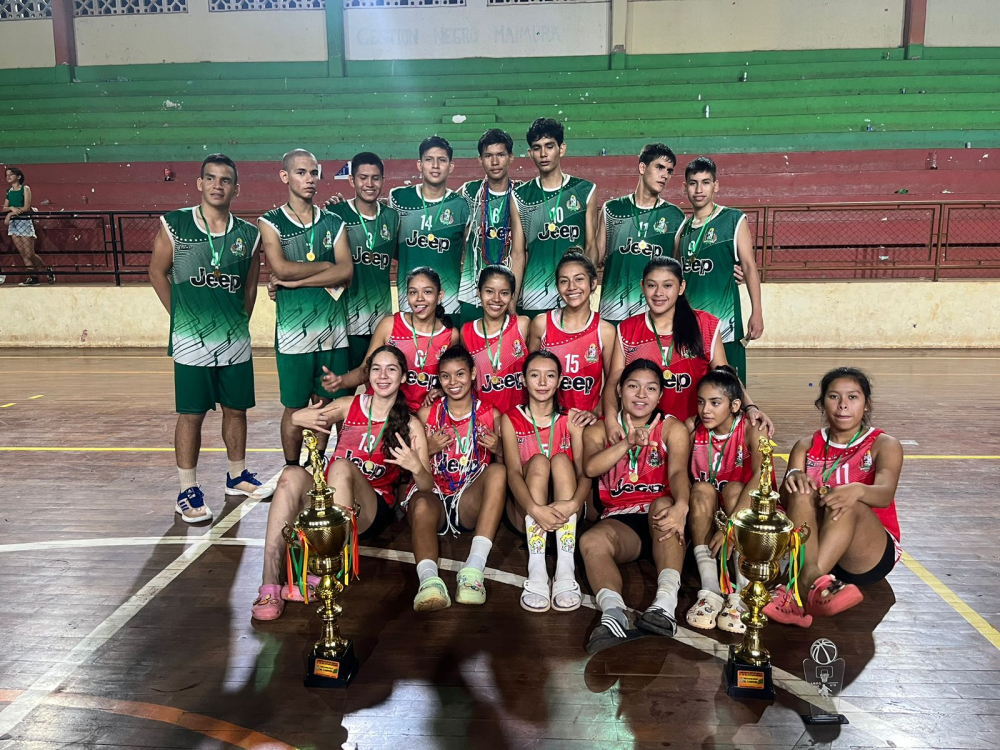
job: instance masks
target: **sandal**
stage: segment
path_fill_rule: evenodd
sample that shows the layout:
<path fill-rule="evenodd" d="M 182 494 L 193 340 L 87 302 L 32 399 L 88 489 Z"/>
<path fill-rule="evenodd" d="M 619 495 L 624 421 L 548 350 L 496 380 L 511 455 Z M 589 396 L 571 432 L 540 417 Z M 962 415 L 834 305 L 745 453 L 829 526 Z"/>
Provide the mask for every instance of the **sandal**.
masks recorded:
<path fill-rule="evenodd" d="M 585 647 L 587 652 L 592 655 L 622 643 L 644 637 L 648 634 L 637 626 L 635 613 L 630 610 L 624 610 L 626 623 L 624 627 L 612 614 L 606 613 L 602 614 L 599 622 L 592 632 Z"/>
<path fill-rule="evenodd" d="M 582 596 L 580 587 L 578 583 L 575 579 L 565 579 L 553 581 L 551 592 L 551 608 L 556 611 L 563 612 L 568 612 L 578 610 L 582 603 Z"/>
<path fill-rule="evenodd" d="M 741 619 L 741 615 L 744 610 L 738 593 L 732 593 L 727 596 L 721 612 L 719 614 L 717 622 L 718 629 L 728 632 L 739 634 L 745 633 L 746 628 Z"/>
<path fill-rule="evenodd" d="M 266 584 L 259 587 L 258 596 L 253 603 L 252 608 L 252 618 L 261 621 L 268 621 L 277 619 L 282 614 L 284 606 L 280 592 L 281 587 L 276 584 Z"/>
<path fill-rule="evenodd" d="M 440 577 L 435 576 L 425 580 L 420 586 L 413 602 L 414 611 L 421 612 L 434 611 L 450 607 L 451 601 L 446 586 Z"/>
<path fill-rule="evenodd" d="M 484 573 L 476 568 L 467 567 L 461 569 L 457 575 L 456 602 L 460 604 L 475 605 L 483 605 L 486 600 Z"/>
<path fill-rule="evenodd" d="M 300 587 L 290 582 L 281 588 L 281 598 L 285 601 L 302 602 L 304 601 Z M 307 586 L 310 604 L 315 600 L 315 589 L 319 584 L 321 579 L 317 576 L 310 574 L 307 577 Z"/>
<path fill-rule="evenodd" d="M 672 637 L 676 634 L 677 626 L 676 620 L 664 610 L 659 607 L 651 606 L 641 614 L 637 622 L 638 627 L 646 632 L 668 637 Z"/>
<path fill-rule="evenodd" d="M 698 593 L 697 602 L 686 612 L 686 622 L 693 628 L 704 630 L 711 630 L 716 628 L 718 617 L 724 605 L 724 600 L 721 595 L 711 591 L 702 589 Z"/>
<path fill-rule="evenodd" d="M 551 593 L 549 581 L 542 582 L 526 579 L 523 585 L 523 591 L 520 598 L 521 607 L 529 612 L 542 613 L 549 611 L 551 604 Z M 544 604 L 544 606 L 532 606 L 530 602 L 538 600 L 539 598 Z M 535 597 L 538 599 L 531 599 Z"/>

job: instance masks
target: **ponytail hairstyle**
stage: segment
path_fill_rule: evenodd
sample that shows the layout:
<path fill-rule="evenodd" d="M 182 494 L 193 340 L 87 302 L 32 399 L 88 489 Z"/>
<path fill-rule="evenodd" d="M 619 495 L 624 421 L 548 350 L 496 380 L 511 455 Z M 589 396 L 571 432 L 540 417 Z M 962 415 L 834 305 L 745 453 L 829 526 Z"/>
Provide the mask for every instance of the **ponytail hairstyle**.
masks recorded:
<path fill-rule="evenodd" d="M 655 374 L 656 380 L 660 387 L 661 395 L 665 384 L 662 371 L 662 366 L 657 364 L 651 360 L 646 358 L 639 358 L 626 365 L 622 372 L 618 382 L 618 395 L 619 409 L 622 409 L 621 398 L 621 392 L 622 384 L 634 373 L 638 371 L 647 370 Z M 663 412 L 657 405 L 649 418 L 653 419 L 657 415 L 663 416 Z"/>
<path fill-rule="evenodd" d="M 673 337 L 677 350 L 687 358 L 704 359 L 711 359 L 711 352 L 705 352 L 702 332 L 697 317 L 685 296 L 682 292 L 676 300 L 674 308 Z M 684 282 L 684 278 L 681 263 L 672 257 L 662 255 L 652 258 L 643 269 L 643 285 L 649 274 L 657 270 L 666 270 L 676 278 L 679 284 Z"/>
<path fill-rule="evenodd" d="M 413 269 L 405 277 L 405 288 L 407 290 L 413 280 L 419 276 L 423 276 L 431 281 L 439 293 L 442 287 L 439 274 L 431 267 L 425 266 Z M 444 306 L 439 302 L 436 306 L 435 317 L 443 321 L 446 327 L 450 328 L 454 327 L 450 316 L 446 314 Z"/>
<path fill-rule="evenodd" d="M 729 365 L 721 365 L 707 372 L 698 385 L 699 392 L 702 387 L 707 385 L 715 387 L 722 391 L 731 403 L 739 400 L 742 406 L 743 390 L 737 371 Z"/>
<path fill-rule="evenodd" d="M 522 376 L 526 380 L 529 367 L 536 359 L 545 359 L 554 363 L 556 367 L 558 382 L 553 398 L 554 411 L 560 414 L 564 414 L 565 412 L 559 401 L 559 392 L 561 388 L 562 370 L 561 362 L 557 356 L 550 351 L 544 350 L 540 350 L 529 353 L 522 367 Z M 527 403 L 527 389 L 524 387 L 524 393 L 525 403 Z"/>
<path fill-rule="evenodd" d="M 510 269 L 503 265 L 499 264 L 491 264 L 483 268 L 479 276 L 477 286 L 477 290 L 481 293 L 484 287 L 489 280 L 494 277 L 499 276 L 507 280 L 510 288 L 512 299 L 516 293 L 516 278 Z"/>
<path fill-rule="evenodd" d="M 387 434 L 384 443 L 387 450 L 393 447 L 402 447 L 396 436 L 397 431 L 408 444 L 410 440 L 409 422 L 412 414 L 401 392 L 397 391 L 395 399 L 386 420 L 385 430 Z M 400 366 L 404 383 L 408 369 L 405 357 L 401 350 L 390 344 L 386 344 L 377 348 L 365 362 L 366 373 L 370 373 L 371 366 L 375 357 L 381 353 L 386 352 L 392 355 Z"/>
<path fill-rule="evenodd" d="M 871 380 L 869 376 L 860 369 L 852 367 L 840 367 L 827 372 L 822 379 L 820 389 L 820 395 L 815 402 L 815 407 L 825 414 L 824 404 L 826 396 L 833 382 L 839 379 L 848 379 L 854 381 L 858 386 L 865 398 L 865 411 L 862 420 L 862 427 L 866 428 L 869 426 L 874 409 Z"/>

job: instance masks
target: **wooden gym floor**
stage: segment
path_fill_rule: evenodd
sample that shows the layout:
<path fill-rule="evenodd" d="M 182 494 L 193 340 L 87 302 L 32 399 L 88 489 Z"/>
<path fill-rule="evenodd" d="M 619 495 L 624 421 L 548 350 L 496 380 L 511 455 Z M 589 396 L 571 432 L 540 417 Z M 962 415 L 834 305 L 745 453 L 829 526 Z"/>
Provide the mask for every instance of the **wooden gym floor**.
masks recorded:
<path fill-rule="evenodd" d="M 519 541 L 501 527 L 490 561 L 489 603 L 418 616 L 410 608 L 416 584 L 406 524 L 401 523 L 363 550 L 362 579 L 344 595 L 343 633 L 354 639 L 363 666 L 348 691 L 306 691 L 301 684 L 304 656 L 318 630 L 312 607 L 290 604 L 279 621 L 253 625 L 248 611 L 258 585 L 267 506 L 224 497 L 219 416 L 208 418 L 199 477 L 217 517 L 213 528 L 189 527 L 176 520 L 171 364 L 161 352 L 0 351 L 0 475 L 4 492 L 0 530 L 0 750 L 67 748 L 506 748 L 743 748 L 839 747 L 994 748 L 1000 745 L 1000 599 L 995 486 L 1000 463 L 996 399 L 1000 354 L 991 352 L 823 352 L 750 350 L 750 392 L 778 424 L 779 451 L 817 427 L 818 416 L 811 404 L 822 372 L 835 365 L 858 364 L 876 377 L 876 423 L 908 443 L 898 500 L 906 557 L 886 581 L 868 589 L 862 606 L 804 631 L 772 624 L 765 632 L 780 687 L 775 704 L 732 702 L 720 687 L 726 634 L 681 631 L 676 639 L 648 638 L 589 658 L 582 647 L 596 618 L 591 599 L 578 613 L 529 615 L 516 604 L 526 560 Z M 830 637 L 848 662 L 842 710 L 852 723 L 838 728 L 806 728 L 802 660 L 816 637 Z M 250 415 L 249 466 L 266 480 L 280 468 L 275 360 L 262 351 L 256 361 L 258 406 Z M 625 572 L 628 603 L 644 608 L 653 596 L 652 569 L 630 566 Z M 442 543 L 442 568 L 455 571 L 469 549 L 467 538 Z M 696 584 L 686 569 L 680 614 L 690 605 Z"/>

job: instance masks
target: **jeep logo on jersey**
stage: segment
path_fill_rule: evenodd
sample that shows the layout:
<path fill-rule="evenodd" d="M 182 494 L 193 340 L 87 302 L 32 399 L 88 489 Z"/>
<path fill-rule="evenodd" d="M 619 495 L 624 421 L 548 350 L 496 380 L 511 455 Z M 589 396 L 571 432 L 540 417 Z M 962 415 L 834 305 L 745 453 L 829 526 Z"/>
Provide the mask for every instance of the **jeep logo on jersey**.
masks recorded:
<path fill-rule="evenodd" d="M 674 389 L 677 393 L 681 393 L 692 385 L 692 378 L 690 374 L 686 373 L 672 373 L 671 377 L 665 381 L 665 389 Z"/>
<path fill-rule="evenodd" d="M 619 246 L 618 251 L 622 254 L 630 254 L 651 257 L 656 257 L 663 254 L 663 250 L 662 246 L 653 244 L 643 241 L 645 246 L 641 247 L 639 242 L 630 238 L 624 246 Z"/>
<path fill-rule="evenodd" d="M 418 230 L 413 230 L 409 238 L 405 240 L 406 246 L 424 249 L 431 249 L 435 250 L 439 253 L 446 253 L 450 248 L 451 242 L 449 239 L 435 236 L 433 242 L 426 236 L 420 234 Z"/>
<path fill-rule="evenodd" d="M 729 482 L 728 480 L 720 480 L 716 479 L 712 483 L 717 491 L 721 492 Z M 710 481 L 706 472 L 700 471 L 696 480 L 707 483 Z"/>
<path fill-rule="evenodd" d="M 481 393 L 498 392 L 508 389 L 519 389 L 523 388 L 523 374 L 518 372 L 508 374 L 500 378 L 500 382 L 495 384 L 491 376 L 487 376 L 484 383 L 480 385 L 479 389 Z"/>
<path fill-rule="evenodd" d="M 352 259 L 355 264 L 362 264 L 376 267 L 382 269 L 388 269 L 390 264 L 390 256 L 386 254 L 370 252 L 358 245 L 352 254 Z"/>
<path fill-rule="evenodd" d="M 412 370 L 408 370 L 406 376 L 406 384 L 410 386 L 419 386 L 422 388 L 426 388 L 429 390 L 438 387 L 439 381 L 437 375 L 432 375 L 428 373 L 423 373 L 425 378 L 429 378 L 429 382 L 421 383 L 418 380 L 418 372 Z"/>
<path fill-rule="evenodd" d="M 537 235 L 538 240 L 560 239 L 572 241 L 576 241 L 581 236 L 581 229 L 577 226 L 557 226 L 556 231 L 550 232 L 550 224 L 546 223 Z"/>
<path fill-rule="evenodd" d="M 705 276 L 713 271 L 714 263 L 711 259 L 694 257 L 695 258 L 685 258 L 683 263 L 684 267 L 684 273 L 689 274 L 693 273 L 700 276 Z"/>
<path fill-rule="evenodd" d="M 371 472 L 365 472 L 364 465 L 367 459 L 363 457 L 356 455 L 352 449 L 348 449 L 345 453 L 344 458 L 352 462 L 370 481 L 374 481 L 384 476 L 387 470 L 386 466 L 372 461 L 373 469 Z"/>
<path fill-rule="evenodd" d="M 612 498 L 617 498 L 623 495 L 635 493 L 650 494 L 654 494 L 658 495 L 663 494 L 665 488 L 662 483 L 631 483 L 620 479 L 616 486 L 611 489 L 610 493 Z"/>
<path fill-rule="evenodd" d="M 209 273 L 203 266 L 198 269 L 198 275 L 190 277 L 190 283 L 196 287 L 207 287 L 211 289 L 220 288 L 233 293 L 242 287 L 242 279 L 237 275 L 223 274 L 216 278 L 213 273 Z"/>
<path fill-rule="evenodd" d="M 563 391 L 574 391 L 586 394 L 590 394 L 595 384 L 595 379 L 592 377 L 581 377 L 579 376 L 573 377 L 565 375 L 561 377 L 560 388 Z"/>
<path fill-rule="evenodd" d="M 439 463 L 447 473 L 454 475 L 464 473 L 470 476 L 474 476 L 480 467 L 480 463 L 477 457 L 472 457 L 468 464 L 468 469 L 460 464 L 459 459 L 454 457 L 450 457 Z"/>

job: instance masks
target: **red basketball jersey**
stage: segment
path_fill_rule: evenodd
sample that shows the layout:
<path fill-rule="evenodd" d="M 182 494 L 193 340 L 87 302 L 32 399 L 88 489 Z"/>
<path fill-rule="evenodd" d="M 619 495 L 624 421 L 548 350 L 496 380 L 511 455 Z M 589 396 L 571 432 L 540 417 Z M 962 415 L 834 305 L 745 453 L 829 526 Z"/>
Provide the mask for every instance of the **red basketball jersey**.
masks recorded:
<path fill-rule="evenodd" d="M 733 480 L 745 484 L 753 478 L 753 470 L 751 457 L 745 434 L 746 420 L 740 415 L 734 422 L 731 433 L 722 435 L 711 434 L 712 464 L 717 472 L 712 483 L 717 491 L 721 492 L 724 486 Z M 695 430 L 690 463 L 690 472 L 694 481 L 708 482 L 711 476 L 709 460 L 709 431 L 699 420 Z"/>
<path fill-rule="evenodd" d="M 459 419 L 455 419 L 447 408 L 445 399 L 439 399 L 431 407 L 425 428 L 427 434 L 443 431 L 456 438 L 447 449 L 431 456 L 430 460 L 436 485 L 444 495 L 451 495 L 458 491 L 469 477 L 475 478 L 491 460 L 491 452 L 480 443 L 479 438 L 483 430 L 496 432 L 493 407 L 479 399 L 475 399 L 473 412 Z"/>
<path fill-rule="evenodd" d="M 532 422 L 526 415 L 527 407 L 517 406 L 506 413 L 514 430 L 518 445 L 520 459 L 523 467 L 533 456 L 543 452 L 547 453 L 551 442 L 551 457 L 560 453 L 565 453 L 573 460 L 572 444 L 568 424 L 568 418 L 562 414 L 557 415 L 554 427 L 554 434 L 550 440 L 550 432 L 551 422 L 537 425 L 537 435 Z"/>
<path fill-rule="evenodd" d="M 329 467 L 335 460 L 346 459 L 355 464 L 369 481 L 374 491 L 391 507 L 396 502 L 395 489 L 400 479 L 400 470 L 397 465 L 384 462 L 388 452 L 386 445 L 389 437 L 382 429 L 384 421 L 372 420 L 369 433 L 368 417 L 371 406 L 371 395 L 360 395 L 354 397 L 342 426 L 339 430 L 337 444 L 332 459 L 327 467 L 327 478 L 329 474 Z M 381 431 L 381 439 L 375 444 Z"/>
<path fill-rule="evenodd" d="M 502 333 L 502 341 L 499 333 L 489 337 L 489 350 L 486 339 L 480 333 L 483 323 L 481 319 L 468 322 L 462 327 L 462 340 L 473 358 L 477 372 L 477 389 L 481 400 L 503 413 L 523 403 L 522 395 L 523 383 L 522 366 L 528 351 L 527 345 L 519 330 L 517 316 L 508 315 Z M 499 359 L 499 367 L 494 367 L 490 352 Z"/>
<path fill-rule="evenodd" d="M 574 408 L 594 412 L 599 406 L 604 383 L 603 350 L 600 334 L 600 315 L 593 312 L 586 326 L 580 331 L 570 333 L 563 330 L 559 325 L 560 311 L 554 310 L 548 313 L 545 332 L 540 343 L 540 350 L 555 353 L 562 365 L 563 373 L 560 385 L 560 404 L 567 409 Z"/>
<path fill-rule="evenodd" d="M 431 337 L 426 334 L 414 334 L 414 330 L 400 312 L 393 315 L 393 326 L 388 342 L 401 350 L 406 359 L 408 369 L 401 390 L 411 411 L 415 413 L 419 410 L 427 393 L 438 385 L 438 360 L 451 343 L 452 330 L 446 327 L 439 328 Z"/>
<path fill-rule="evenodd" d="M 636 465 L 633 470 L 628 452 L 599 480 L 599 495 L 603 507 L 602 518 L 635 513 L 648 513 L 650 506 L 657 498 L 670 495 L 667 449 L 663 436 L 664 421 L 655 427 L 650 445 L 639 450 Z M 633 472 L 638 475 L 633 481 Z M 615 419 L 620 419 L 620 415 L 615 415 Z"/>
<path fill-rule="evenodd" d="M 806 457 L 806 473 L 816 481 L 820 486 L 824 486 L 823 473 L 843 457 L 841 461 L 830 474 L 825 483 L 832 488 L 851 483 L 861 483 L 869 486 L 874 484 L 875 470 L 872 447 L 876 439 L 884 432 L 880 429 L 870 428 L 861 438 L 848 448 L 844 445 L 831 442 L 826 452 L 827 427 L 815 433 Z M 886 508 L 871 508 L 883 525 L 898 543 L 901 538 L 894 498 Z"/>
<path fill-rule="evenodd" d="M 683 421 L 695 415 L 697 410 L 697 389 L 700 381 L 708 371 L 715 341 L 718 335 L 719 319 L 703 311 L 694 310 L 702 335 L 705 356 L 691 359 L 675 349 L 671 352 L 670 363 L 663 369 L 669 369 L 671 376 L 666 382 L 659 404 L 661 411 Z M 663 368 L 663 358 L 670 350 L 673 335 L 660 335 L 658 344 L 646 312 L 628 318 L 618 325 L 618 340 L 623 352 L 626 365 L 637 359 L 647 358 Z"/>

